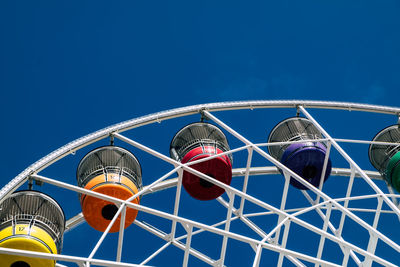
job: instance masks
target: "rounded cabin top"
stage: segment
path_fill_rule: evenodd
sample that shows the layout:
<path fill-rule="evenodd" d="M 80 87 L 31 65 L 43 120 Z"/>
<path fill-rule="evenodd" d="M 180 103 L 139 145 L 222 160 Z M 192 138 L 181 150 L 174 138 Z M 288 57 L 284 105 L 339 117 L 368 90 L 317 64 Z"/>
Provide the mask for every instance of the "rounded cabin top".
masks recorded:
<path fill-rule="evenodd" d="M 140 164 L 135 156 L 127 150 L 121 147 L 109 145 L 97 148 L 91 151 L 84 156 L 80 162 L 77 169 L 77 178 L 79 187 L 84 187 L 90 180 L 96 176 L 103 174 L 114 173 L 127 177 L 134 182 L 139 190 L 142 186 L 142 176 Z"/>
<path fill-rule="evenodd" d="M 203 122 L 190 123 L 192 124 L 187 125 L 178 131 L 173 138 L 170 145 L 170 157 L 180 162 L 184 156 L 192 149 L 201 145 L 208 145 L 215 146 L 225 152 L 230 150 L 227 139 L 223 132 L 216 126 L 212 124 Z M 232 163 L 232 156 L 231 154 L 227 155 Z"/>
<path fill-rule="evenodd" d="M 59 251 L 61 251 L 62 239 L 65 228 L 65 215 L 60 205 L 51 197 L 41 192 L 29 190 L 14 192 L 0 204 L 0 230 L 12 225 L 23 224 L 33 225 L 41 228 L 47 231 L 55 242 Z"/>
<path fill-rule="evenodd" d="M 322 135 L 320 131 L 306 118 L 300 117 L 292 117 L 284 120 L 278 123 L 272 130 L 268 138 L 268 143 L 279 142 L 288 142 L 293 141 L 306 140 L 321 139 Z M 269 153 L 276 159 L 281 160 L 282 156 L 286 149 L 290 144 L 285 144 L 283 145 L 278 145 L 268 146 Z"/>
<path fill-rule="evenodd" d="M 369 159 L 372 165 L 380 172 L 384 175 L 386 174 L 386 170 L 389 162 L 392 157 L 400 150 L 400 144 L 394 145 L 374 144 L 369 145 Z M 374 137 L 372 141 L 379 142 L 400 143 L 400 125 L 393 125 L 388 127 L 387 127 L 382 130 Z"/>

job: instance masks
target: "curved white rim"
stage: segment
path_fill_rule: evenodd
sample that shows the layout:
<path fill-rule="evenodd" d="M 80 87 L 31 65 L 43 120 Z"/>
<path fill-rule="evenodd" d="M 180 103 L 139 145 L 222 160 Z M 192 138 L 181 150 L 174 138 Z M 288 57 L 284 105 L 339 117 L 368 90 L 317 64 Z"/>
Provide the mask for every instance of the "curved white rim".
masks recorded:
<path fill-rule="evenodd" d="M 331 146 L 336 148 L 351 165 L 350 169 L 333 168 L 332 175 L 349 176 L 351 180 L 355 177 L 361 177 L 369 184 L 376 194 L 365 197 L 378 198 L 380 204 L 385 203 L 390 207 L 391 212 L 400 217 L 400 211 L 397 206 L 397 195 L 391 194 L 385 194 L 372 182 L 371 178 L 381 179 L 378 172 L 362 170 L 343 150 L 337 142 L 351 142 L 355 140 L 343 140 L 333 139 L 306 110 L 310 108 L 347 110 L 390 114 L 400 116 L 400 108 L 340 102 L 308 101 L 291 100 L 293 101 L 257 101 L 227 102 L 197 105 L 174 109 L 148 115 L 123 122 L 107 127 L 75 140 L 56 150 L 34 163 L 13 179 L 0 190 L 0 202 L 26 181 L 29 177 L 61 186 L 72 190 L 115 202 L 122 205 L 119 211 L 123 214 L 125 207 L 130 207 L 150 213 L 155 213 L 152 209 L 133 204 L 128 201 L 123 201 L 53 181 L 37 174 L 48 166 L 68 155 L 86 146 L 112 135 L 117 138 L 146 152 L 152 153 L 175 166 L 174 172 L 180 169 L 192 172 L 213 183 L 224 188 L 230 199 L 236 196 L 259 205 L 283 217 L 278 226 L 287 228 L 291 220 L 321 235 L 321 239 L 330 239 L 344 247 L 348 257 L 353 257 L 357 263 L 360 259 L 353 253 L 356 252 L 368 258 L 368 262 L 376 261 L 382 264 L 392 264 L 374 255 L 374 247 L 364 250 L 325 232 L 306 224 L 295 216 L 279 210 L 232 187 L 225 185 L 190 168 L 189 164 L 181 164 L 156 153 L 132 140 L 120 134 L 125 131 L 145 125 L 197 113 L 201 113 L 229 132 L 246 145 L 240 149 L 250 148 L 284 170 L 286 178 L 292 176 L 301 181 L 301 178 L 260 149 L 260 145 L 252 143 L 215 117 L 212 113 L 219 111 L 246 109 L 293 108 L 302 113 L 316 125 L 325 137 L 324 141 L 329 143 L 328 151 Z M 297 265 L 301 265 L 297 258 L 313 262 L 317 264 L 330 264 L 319 257 L 314 258 L 288 250 L 284 246 L 278 247 L 266 243 L 267 237 L 260 241 L 250 239 L 229 232 L 229 228 L 224 230 L 192 221 L 173 215 L 160 212 L 156 216 L 167 218 L 175 224 L 189 225 L 188 238 L 192 235 L 193 227 L 219 234 L 224 236 L 224 240 L 230 238 L 242 241 L 256 247 L 256 258 L 254 262 L 256 267 L 259 251 L 264 248 L 279 252 Z M 352 213 L 346 206 L 349 200 L 355 198 L 348 196 L 342 199 L 332 199 L 321 191 L 322 185 L 318 188 L 312 188 L 308 186 L 317 196 L 317 202 L 310 208 L 320 210 L 324 204 L 327 211 L 335 207 L 362 226 L 371 233 L 370 243 L 381 240 L 400 253 L 400 246 L 392 241 L 377 230 L 375 225 L 371 226 Z M 146 187 L 138 194 L 143 195 L 179 185 L 179 178 L 165 179 Z M 234 176 L 245 176 L 261 174 L 277 174 L 277 167 L 253 168 L 248 167 L 244 169 L 233 169 Z M 61 255 L 46 255 L 24 252 L 24 255 L 36 255 L 44 258 L 61 259 L 68 261 L 74 259 Z M 79 215 L 69 220 L 66 227 L 73 227 L 83 218 Z M 232 204 L 220 200 L 232 217 Z M 114 266 L 109 262 L 93 260 L 91 254 L 89 258 L 92 263 L 103 263 L 107 266 Z M 190 245 L 185 251 L 185 260 L 190 252 L 191 255 Z M 0 250 L 12 254 L 17 252 L 12 250 L 2 249 Z M 118 263 L 116 266 L 136 266 Z M 377 213 L 386 212 L 382 210 L 380 205 Z M 356 141 L 360 143 L 372 143 L 368 141 Z M 83 262 L 83 259 L 76 259 L 77 262 Z M 234 219 L 228 218 L 226 224 Z"/>

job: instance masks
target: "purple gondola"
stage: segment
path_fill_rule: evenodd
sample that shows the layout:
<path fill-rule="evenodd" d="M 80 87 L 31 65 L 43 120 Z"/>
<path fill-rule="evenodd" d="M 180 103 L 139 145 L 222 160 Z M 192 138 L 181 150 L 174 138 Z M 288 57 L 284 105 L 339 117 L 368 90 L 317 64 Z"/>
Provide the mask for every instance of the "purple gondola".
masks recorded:
<path fill-rule="evenodd" d="M 323 175 L 323 169 L 326 156 L 326 145 L 322 142 L 312 140 L 322 139 L 322 135 L 318 130 L 308 119 L 300 117 L 293 117 L 284 120 L 277 124 L 272 130 L 268 139 L 268 143 L 277 142 L 291 142 L 304 140 L 304 142 L 298 142 L 290 144 L 274 145 L 268 147 L 269 152 L 273 157 L 314 186 L 319 187 L 322 177 L 324 182 L 329 178 L 332 166 L 331 161 L 328 157 L 325 173 Z M 305 190 L 310 189 L 292 177 L 290 178 L 290 184 L 299 189 Z"/>

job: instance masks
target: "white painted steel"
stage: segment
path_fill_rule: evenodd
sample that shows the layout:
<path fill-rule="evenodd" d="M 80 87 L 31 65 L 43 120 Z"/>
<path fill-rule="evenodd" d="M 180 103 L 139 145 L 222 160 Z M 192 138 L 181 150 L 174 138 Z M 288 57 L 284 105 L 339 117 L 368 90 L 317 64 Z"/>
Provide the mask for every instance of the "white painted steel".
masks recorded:
<path fill-rule="evenodd" d="M 122 253 L 123 240 L 124 236 L 125 226 L 126 213 L 126 209 L 125 205 L 121 205 L 120 209 L 121 208 L 123 209 L 122 212 L 120 223 L 119 233 L 118 242 L 117 254 L 116 261 L 119 262 L 121 261 Z"/>
<path fill-rule="evenodd" d="M 322 134 L 332 142 L 332 144 L 344 158 L 348 161 L 351 166 L 355 168 L 358 173 L 360 173 L 361 177 L 365 179 L 365 181 L 369 184 L 371 188 L 379 194 L 381 194 L 383 198 L 387 205 L 392 209 L 400 216 L 400 211 L 398 207 L 391 201 L 390 201 L 386 195 L 384 195 L 382 191 L 371 179 L 357 164 L 340 146 L 325 130 L 305 109 L 303 106 L 299 106 L 299 108 L 306 117 L 311 120 L 316 127 L 322 132 Z"/>
<path fill-rule="evenodd" d="M 285 100 L 283 101 L 249 101 L 227 102 L 207 104 L 197 105 L 174 109 L 161 112 L 137 118 L 116 124 L 75 140 L 49 154 L 30 166 L 13 179 L 5 186 L 0 191 L 0 200 L 4 199 L 7 195 L 12 193 L 13 189 L 19 187 L 31 174 L 39 172 L 48 166 L 66 156 L 73 153 L 82 148 L 97 141 L 105 138 L 115 132 L 123 132 L 138 127 L 153 123 L 159 122 L 170 119 L 195 114 L 203 110 L 216 111 L 247 109 L 278 108 L 296 108 L 301 105 L 306 108 L 333 109 L 370 112 L 390 114 L 400 116 L 400 108 L 352 103 L 320 101 L 309 101 Z"/>
<path fill-rule="evenodd" d="M 346 247 L 349 246 L 353 247 L 352 245 L 339 239 L 332 235 L 324 232 L 317 228 L 303 221 L 272 206 L 255 198 L 224 184 L 219 181 L 201 173 L 190 167 L 186 164 L 182 164 L 164 156 L 161 154 L 139 143 L 115 133 L 116 137 L 134 146 L 175 165 L 179 165 L 185 170 L 190 172 L 206 180 L 223 188 L 228 192 L 232 192 L 261 207 L 286 217 L 285 220 L 289 219 L 295 222 L 311 231 L 324 236 Z M 400 246 L 393 242 L 387 237 L 373 228 L 351 212 L 345 209 L 334 200 L 322 192 L 303 181 L 299 176 L 267 154 L 261 150 L 259 152 L 275 164 L 289 173 L 293 177 L 297 179 L 311 190 L 318 194 L 323 198 L 334 203 L 339 209 L 362 226 L 377 235 L 379 238 L 400 253 Z M 210 113 L 206 114 L 225 128 L 236 134 L 236 136 L 250 144 L 253 145 L 213 116 Z M 382 259 L 376 257 L 359 248 L 355 248 L 358 252 L 366 257 L 372 257 L 379 262 L 387 262 Z M 165 214 L 154 212 L 156 211 L 151 211 L 151 213 L 156 214 L 161 217 L 166 216 Z M 137 209 L 145 211 L 144 207 L 136 206 Z M 225 235 L 229 236 L 229 232 L 225 231 Z M 199 161 L 190 162 L 190 163 L 193 164 Z M 124 203 L 134 205 L 125 201 Z M 190 222 L 195 226 L 195 222 Z M 236 239 L 232 235 L 231 238 Z M 174 221 L 173 217 L 170 218 Z M 242 239 L 236 236 L 240 240 Z M 282 252 L 280 256 L 281 259 Z"/>
<path fill-rule="evenodd" d="M 248 265 L 259 266 L 263 261 L 263 252 L 273 252 L 278 257 L 274 265 L 283 266 L 290 264 L 297 266 L 333 266 L 346 265 L 351 261 L 356 265 L 370 266 L 376 263 L 386 266 L 397 266 L 392 259 L 382 257 L 376 253 L 378 244 L 382 242 L 396 253 L 400 253 L 399 241 L 395 240 L 381 232 L 379 226 L 383 214 L 397 219 L 392 222 L 398 227 L 400 214 L 398 206 L 399 195 L 389 188 L 389 193 L 385 193 L 374 183 L 383 182 L 379 172 L 362 170 L 355 162 L 341 147 L 338 143 L 372 144 L 379 143 L 365 140 L 337 139 L 331 137 L 319 123 L 309 114 L 308 109 L 330 109 L 379 113 L 400 116 L 400 108 L 337 102 L 309 101 L 245 101 L 218 103 L 190 106 L 161 112 L 122 122 L 87 135 L 70 143 L 51 153 L 30 166 L 7 184 L 0 191 L 0 203 L 30 178 L 68 190 L 113 202 L 118 206 L 118 211 L 105 231 L 100 237 L 88 257 L 78 257 L 66 255 L 51 255 L 42 253 L 0 248 L 0 253 L 55 259 L 63 263 L 72 262 L 80 266 L 143 266 L 167 251 L 172 246 L 182 251 L 182 257 L 176 265 L 190 266 L 192 256 L 212 266 L 224 266 L 227 259 L 231 240 L 245 244 L 254 250 L 254 256 Z M 265 147 L 296 142 L 266 143 L 254 143 L 214 115 L 215 112 L 246 109 L 274 109 L 276 108 L 293 109 L 304 114 L 324 134 L 324 139 L 317 140 L 328 144 L 327 153 L 324 161 L 322 177 L 326 170 L 328 158 L 332 150 L 336 149 L 350 165 L 349 169 L 333 167 L 331 176 L 347 177 L 348 183 L 344 197 L 332 196 L 326 193 L 322 182 L 316 189 L 264 151 Z M 74 185 L 40 175 L 45 168 L 80 149 L 110 136 L 119 140 L 171 165 L 171 169 L 149 185 L 145 185 L 141 191 L 125 201 L 78 187 Z M 233 170 L 233 177 L 244 180 L 239 189 L 225 184 L 192 168 L 191 165 L 218 157 L 215 156 L 183 164 L 120 133 L 146 125 L 199 113 L 212 120 L 244 144 L 222 154 L 247 153 L 246 160 Z M 209 224 L 187 218 L 180 212 L 182 203 L 181 188 L 183 171 L 187 171 L 225 189 L 229 202 L 219 197 L 215 203 L 219 202 L 226 211 L 225 219 Z M 138 244 L 139 240 L 129 240 L 124 229 L 125 213 L 127 208 L 132 208 L 170 222 L 170 229 L 165 232 L 159 226 L 142 221 L 138 218 L 131 227 L 138 227 L 161 239 L 163 243 L 135 262 L 125 262 L 122 253 L 128 244 Z M 285 180 L 278 208 L 259 197 L 252 196 L 248 189 L 249 181 L 258 177 L 274 177 L 280 173 L 278 167 L 284 174 Z M 122 214 L 116 251 L 115 262 L 93 258 L 105 241 L 109 231 L 119 214 Z M 140 205 L 129 202 L 137 197 L 157 197 L 157 193 L 175 187 L 173 204 L 172 214 L 141 204 Z M 315 252 L 310 254 L 292 249 L 290 237 L 295 234 L 295 227 L 299 227 L 319 237 Z M 212 244 L 219 253 L 219 258 L 213 258 L 195 247 L 193 239 L 207 232 L 222 238 L 220 243 Z M 290 198 L 289 177 L 293 177 L 308 188 L 303 194 L 308 206 L 294 208 L 287 207 L 287 203 Z M 344 230 L 347 220 L 356 224 L 370 236 L 365 246 L 356 245 L 349 241 Z M 337 244 L 343 254 L 339 262 L 333 262 L 324 257 L 327 241 Z M 355 178 L 362 178 L 376 194 L 354 194 Z M 72 229 L 78 231 L 84 219 L 81 213 L 67 220 L 66 232 Z M 364 200 L 377 200 L 376 208 L 350 207 L 350 203 Z M 237 233 L 233 229 L 233 223 L 241 223 L 257 236 Z M 304 215 L 314 213 L 323 224 L 319 227 L 303 219 Z M 276 223 L 271 228 L 255 222 L 260 218 L 268 218 Z M 256 154 L 265 159 L 266 166 L 253 166 L 253 159 Z M 360 217 L 360 213 L 373 214 L 373 220 L 371 224 Z M 331 219 L 335 211 L 341 215 L 338 225 Z M 247 212 L 247 207 L 252 205 L 261 209 L 257 212 Z M 179 225 L 187 232 L 183 235 L 176 232 Z"/>

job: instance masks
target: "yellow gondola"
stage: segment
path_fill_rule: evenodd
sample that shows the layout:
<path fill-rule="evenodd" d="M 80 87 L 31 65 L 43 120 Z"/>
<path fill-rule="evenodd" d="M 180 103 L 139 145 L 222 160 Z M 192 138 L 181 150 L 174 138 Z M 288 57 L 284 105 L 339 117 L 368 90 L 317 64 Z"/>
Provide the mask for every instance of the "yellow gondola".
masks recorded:
<path fill-rule="evenodd" d="M 63 211 L 57 202 L 47 195 L 36 191 L 20 191 L 14 193 L 0 205 L 0 247 L 25 250 L 44 253 L 57 254 L 61 252 L 63 234 L 65 227 L 65 219 Z M 53 260 L 39 258 L 0 254 L 0 260 L 1 266 L 8 267 L 51 267 L 55 266 L 55 261 Z"/>

